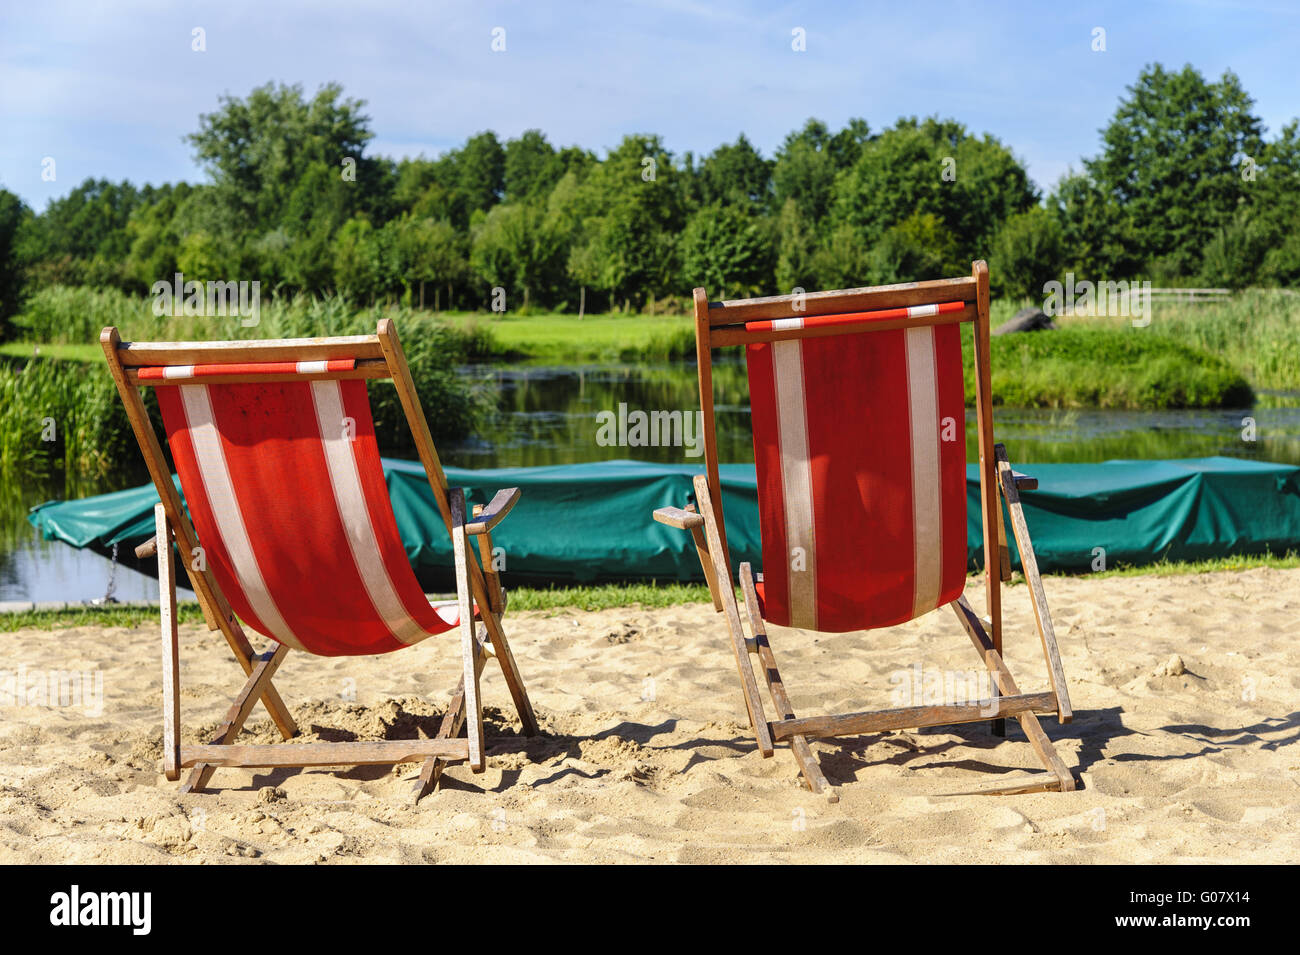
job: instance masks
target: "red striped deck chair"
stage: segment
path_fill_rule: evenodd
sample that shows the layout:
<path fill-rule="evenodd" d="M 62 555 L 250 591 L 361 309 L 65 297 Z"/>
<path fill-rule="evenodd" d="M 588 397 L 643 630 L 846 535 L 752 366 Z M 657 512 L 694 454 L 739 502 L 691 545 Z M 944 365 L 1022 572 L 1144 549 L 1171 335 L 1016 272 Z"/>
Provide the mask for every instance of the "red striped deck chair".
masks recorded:
<path fill-rule="evenodd" d="M 479 678 L 489 655 L 499 663 L 526 734 L 537 734 L 536 720 L 501 625 L 506 597 L 490 562 L 491 532 L 518 500 L 518 489 L 506 489 L 468 518 L 462 489 L 448 487 L 393 324 L 382 320 L 375 335 L 315 339 L 200 343 L 122 343 L 115 328 L 103 329 L 101 344 L 160 499 L 154 539 L 136 550 L 140 556 L 157 554 L 161 599 L 164 706 L 164 773 L 171 781 L 192 766 L 182 791 L 203 790 L 217 767 L 282 767 L 422 763 L 415 799 L 430 791 L 449 762 L 466 761 L 475 773 L 486 768 Z M 464 672 L 435 739 L 241 746 L 235 740 L 259 699 L 286 740 L 297 734 L 296 724 L 271 681 L 290 649 L 328 656 L 382 654 L 458 630 Z M 367 379 L 392 378 L 453 545 L 458 601 L 437 607 L 426 599 L 404 552 L 384 479 L 367 392 Z M 174 540 L 210 630 L 222 631 L 247 680 L 210 744 L 181 745 Z M 154 387 L 188 516 L 141 398 L 141 387 Z M 273 641 L 273 650 L 255 655 L 244 626 Z M 482 567 L 469 546 L 477 538 Z"/>
<path fill-rule="evenodd" d="M 1005 717 L 1016 717 L 1046 770 L 977 790 L 1002 793 L 1074 789 L 1074 780 L 1045 734 L 1035 714 L 1055 713 L 1062 724 L 1073 714 L 1019 492 L 1037 484 L 1011 468 L 1003 446 L 993 444 L 987 265 L 978 260 L 969 277 L 882 287 L 710 303 L 703 288 L 693 292 L 707 473 L 694 478 L 696 505 L 660 508 L 653 515 L 661 523 L 691 531 L 717 611 L 725 613 L 750 721 L 762 756 L 771 756 L 776 743 L 788 742 L 808 788 L 836 800 L 808 740 L 991 719 L 995 735 L 1005 735 Z M 769 643 L 768 625 L 841 633 L 896 625 L 949 605 L 991 674 L 992 700 L 796 718 Z M 746 635 L 734 593 L 720 492 L 713 406 L 712 349 L 744 345 L 747 358 L 764 572 L 742 563 L 737 569 L 749 631 Z M 1046 660 L 1050 692 L 1021 693 L 1002 659 L 1001 582 L 1011 579 L 1002 504 L 1007 504 Z M 973 330 L 984 551 L 988 614 L 979 616 L 966 599 L 966 472 L 961 327 L 966 322 Z M 750 657 L 756 656 L 777 714 L 768 722 Z"/>

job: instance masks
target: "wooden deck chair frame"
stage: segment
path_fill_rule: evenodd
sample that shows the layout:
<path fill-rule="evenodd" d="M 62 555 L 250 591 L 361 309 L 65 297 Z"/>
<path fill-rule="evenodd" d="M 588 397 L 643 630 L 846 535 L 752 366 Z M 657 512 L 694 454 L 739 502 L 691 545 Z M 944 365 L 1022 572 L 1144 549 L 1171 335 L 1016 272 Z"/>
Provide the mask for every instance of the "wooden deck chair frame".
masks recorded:
<path fill-rule="evenodd" d="M 121 341 L 116 327 L 103 329 L 101 345 L 160 501 L 155 510 L 156 536 L 135 550 L 140 558 L 157 554 L 160 590 L 164 710 L 163 762 L 166 779 L 177 780 L 183 767 L 191 770 L 181 792 L 203 791 L 217 767 L 281 767 L 387 765 L 408 762 L 423 763 L 415 788 L 416 801 L 435 788 L 446 765 L 465 760 L 476 774 L 486 769 L 480 678 L 488 656 L 497 659 L 526 734 L 537 735 L 537 722 L 501 623 L 506 601 L 498 575 L 491 570 L 491 530 L 506 516 L 520 496 L 518 488 L 504 489 L 467 519 L 463 490 L 448 486 L 394 326 L 384 318 L 373 336 L 194 343 Z M 179 675 L 174 542 L 181 556 L 193 554 L 198 546 L 197 534 L 182 504 L 142 398 L 140 387 L 167 386 L 165 381 L 141 380 L 139 368 L 149 366 L 321 360 L 355 358 L 351 371 L 285 375 L 209 375 L 202 380 L 209 384 L 363 378 L 392 378 L 438 508 L 452 541 L 460 620 L 463 673 L 434 739 L 280 745 L 236 745 L 235 740 L 260 699 L 284 740 L 297 735 L 298 727 L 271 680 L 290 649 L 284 643 L 258 656 L 209 568 L 191 568 L 188 574 L 209 630 L 220 630 L 247 679 L 215 735 L 205 746 L 180 744 Z M 476 537 L 482 568 L 469 544 Z M 473 608 L 477 605 L 481 622 L 475 626 Z"/>
<path fill-rule="evenodd" d="M 975 261 L 970 277 L 894 285 L 710 303 L 703 287 L 693 290 L 700 398 L 703 411 L 706 474 L 694 478 L 696 506 L 659 508 L 652 516 L 661 523 L 690 531 L 717 611 L 725 615 L 749 719 L 761 755 L 771 757 L 776 743 L 788 741 L 807 788 L 837 802 L 838 796 L 821 771 L 808 740 L 989 720 L 996 735 L 1005 736 L 1005 717 L 1017 719 L 1046 771 L 974 790 L 993 794 L 1073 790 L 1076 782 L 1043 730 L 1037 714 L 1055 714 L 1061 723 L 1071 722 L 1072 712 L 1056 640 L 1019 495 L 1020 490 L 1037 488 L 1037 481 L 1012 470 L 1004 446 L 994 444 L 991 385 L 988 267 L 984 261 Z M 763 342 L 868 331 L 863 324 L 813 326 L 762 331 L 746 330 L 745 322 L 871 311 L 958 301 L 966 303 L 962 310 L 933 315 L 871 321 L 870 330 L 970 322 L 973 332 L 984 553 L 987 590 L 987 616 L 977 615 L 964 596 L 949 604 L 989 671 L 996 696 L 991 702 L 912 707 L 824 716 L 797 718 L 777 666 L 760 611 L 753 571 L 748 563 L 741 563 L 738 576 L 750 632 L 746 637 L 731 580 L 719 478 L 712 382 L 712 349 Z M 1012 577 L 1001 503 L 1006 503 L 1029 592 L 1051 687 L 1049 692 L 1022 694 L 1002 658 L 1002 583 Z M 751 657 L 756 656 L 778 718 L 767 721 Z"/>

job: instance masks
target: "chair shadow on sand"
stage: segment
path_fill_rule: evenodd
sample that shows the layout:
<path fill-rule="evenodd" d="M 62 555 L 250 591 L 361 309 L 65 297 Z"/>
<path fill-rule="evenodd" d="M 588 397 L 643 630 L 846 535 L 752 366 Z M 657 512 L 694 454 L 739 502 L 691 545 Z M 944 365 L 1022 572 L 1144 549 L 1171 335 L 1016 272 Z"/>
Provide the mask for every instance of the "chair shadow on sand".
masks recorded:
<path fill-rule="evenodd" d="M 1224 752 L 1234 747 L 1259 743 L 1264 750 L 1275 751 L 1285 746 L 1300 743 L 1300 711 L 1293 711 L 1287 715 L 1279 717 L 1269 717 L 1249 725 L 1232 728 L 1212 727 L 1202 724 L 1173 724 L 1160 727 L 1160 731 L 1194 739 L 1204 744 L 1200 751 L 1187 753 L 1154 757 L 1143 757 L 1132 754 L 1123 754 L 1113 757 L 1116 761 L 1127 761 L 1143 758 L 1164 760 L 1177 759 L 1188 759 L 1210 754 Z M 1284 738 L 1269 740 L 1263 739 L 1263 733 L 1288 733 Z"/>
<path fill-rule="evenodd" d="M 857 781 L 860 773 L 872 767 L 888 765 L 920 771 L 950 767 L 982 774 L 991 779 L 1025 772 L 1025 768 L 972 757 L 952 761 L 938 758 L 960 747 L 978 749 L 992 756 L 1008 741 L 1029 745 L 1018 723 L 1008 719 L 1006 738 L 995 737 L 984 724 L 970 723 L 841 739 L 834 749 L 824 749 L 818 754 L 823 772 L 834 785 L 843 785 Z M 1064 727 L 1050 719 L 1042 721 L 1043 730 L 1052 741 L 1077 739 L 1080 744 L 1076 765 L 1070 768 L 1077 778 L 1106 757 L 1103 751 L 1112 740 L 1137 733 L 1123 724 L 1121 706 L 1076 711 L 1073 722 Z M 1131 753 L 1129 759 L 1165 758 Z M 822 744 L 835 745 L 828 740 Z"/>
<path fill-rule="evenodd" d="M 992 761 L 995 754 L 1006 742 L 1028 743 L 1017 723 L 1009 721 L 1006 739 L 994 737 L 983 724 L 959 724 L 928 730 L 866 735 L 819 742 L 817 752 L 824 775 L 835 785 L 852 784 L 867 769 L 885 765 L 925 772 L 928 768 L 956 767 L 993 778 L 1023 772 L 1023 768 Z M 1300 742 L 1300 710 L 1237 727 L 1217 727 L 1197 723 L 1164 725 L 1153 731 L 1191 739 L 1202 745 L 1194 751 L 1171 754 L 1129 752 L 1106 754 L 1115 739 L 1154 734 L 1124 726 L 1122 706 L 1080 710 L 1067 728 L 1047 719 L 1043 728 L 1053 740 L 1077 739 L 1080 745 L 1073 770 L 1079 776 L 1101 763 L 1159 762 L 1191 759 L 1254 744 L 1271 751 Z M 546 734 L 527 738 L 500 708 L 485 707 L 484 717 L 494 734 L 488 755 L 523 752 L 533 764 L 551 760 L 583 759 L 582 745 L 616 737 L 653 750 L 655 738 L 673 733 L 679 725 L 675 718 L 651 725 L 626 720 L 592 735 Z M 704 751 L 726 749 L 739 758 L 752 751 L 753 744 L 743 733 L 730 738 L 700 735 L 662 748 L 691 751 L 683 771 L 724 758 Z M 384 740 L 433 735 L 442 715 L 410 714 L 399 706 L 393 722 L 386 725 Z M 550 785 L 569 777 L 592 780 L 605 778 L 620 770 L 614 766 L 600 766 L 592 771 L 567 765 L 531 783 L 535 787 Z M 354 781 L 377 781 L 390 773 L 389 766 L 360 766 L 334 774 Z M 286 767 L 254 776 L 250 789 L 277 786 L 302 771 Z M 359 739 L 353 731 L 315 724 L 309 730 L 322 741 L 349 742 Z M 484 793 L 474 776 L 443 776 L 441 788 Z M 499 782 L 489 791 L 506 792 L 520 779 L 520 769 L 503 769 Z M 938 758 L 960 747 L 979 750 L 989 756 L 948 761 Z"/>

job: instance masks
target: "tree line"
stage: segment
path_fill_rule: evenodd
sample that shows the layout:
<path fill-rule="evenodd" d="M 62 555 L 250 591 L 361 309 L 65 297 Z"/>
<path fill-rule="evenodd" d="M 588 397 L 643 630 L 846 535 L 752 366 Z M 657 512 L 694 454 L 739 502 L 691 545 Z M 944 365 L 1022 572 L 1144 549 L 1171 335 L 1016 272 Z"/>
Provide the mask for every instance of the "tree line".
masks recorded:
<path fill-rule="evenodd" d="M 299 86 L 266 84 L 244 98 L 224 97 L 187 138 L 209 181 L 152 186 L 90 178 L 37 213 L 0 188 L 0 317 L 19 311 L 25 294 L 56 283 L 114 287 L 139 295 L 181 271 L 187 280 L 260 281 L 263 294 L 341 295 L 354 302 L 398 301 L 433 308 L 492 308 L 494 289 L 505 289 L 507 307 L 601 310 L 671 308 L 697 284 L 726 297 L 907 281 L 966 272 L 973 258 L 988 258 L 997 294 L 1039 297 L 1044 283 L 1071 271 L 1094 280 L 1140 278 L 1159 284 L 1296 285 L 1300 275 L 1300 130 L 1294 119 L 1270 140 L 1235 74 L 1210 81 L 1190 66 L 1174 72 L 1157 64 L 1144 68 L 1101 133 L 1099 151 L 1041 195 L 1012 149 L 991 134 L 976 135 L 954 119 L 905 117 L 878 131 L 856 118 L 837 131 L 811 118 L 766 158 L 743 135 L 703 156 L 672 154 L 658 135 L 629 134 L 602 158 L 586 148 L 553 146 L 538 129 L 504 141 L 488 130 L 439 156 L 397 160 L 365 154 L 372 132 L 362 103 L 330 84 L 308 97 Z"/>

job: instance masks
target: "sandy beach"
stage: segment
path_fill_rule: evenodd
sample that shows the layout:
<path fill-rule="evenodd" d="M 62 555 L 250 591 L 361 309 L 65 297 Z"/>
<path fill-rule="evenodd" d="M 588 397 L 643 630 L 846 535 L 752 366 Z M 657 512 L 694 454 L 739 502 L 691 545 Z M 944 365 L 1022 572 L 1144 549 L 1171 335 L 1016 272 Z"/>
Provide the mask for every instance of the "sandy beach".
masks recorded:
<path fill-rule="evenodd" d="M 1078 792 L 1006 796 L 945 796 L 1038 765 L 1017 724 L 999 741 L 982 724 L 813 744 L 842 799 L 834 805 L 802 788 L 788 750 L 762 760 L 749 736 L 724 623 L 706 604 L 658 610 L 528 612 L 508 615 L 509 633 L 545 735 L 521 740 L 499 670 L 485 670 L 490 757 L 486 774 L 452 767 L 439 790 L 414 807 L 409 794 L 418 766 L 275 771 L 218 769 L 209 793 L 184 796 L 160 772 L 161 690 L 156 626 L 3 633 L 6 677 L 72 670 L 85 676 L 86 695 L 77 706 L 17 705 L 11 696 L 0 710 L 0 863 L 711 862 L 1300 862 L 1300 570 L 1257 570 L 1171 577 L 1050 578 L 1045 582 L 1075 709 L 1074 724 L 1042 723 L 1081 784 Z M 309 739 L 384 739 L 433 732 L 458 676 L 458 641 L 434 637 L 415 648 L 381 657 L 327 659 L 292 653 L 274 681 Z M 891 677 L 916 665 L 963 673 L 981 665 L 952 614 L 945 609 L 891 630 L 832 636 L 774 629 L 771 639 L 799 715 L 891 706 Z M 188 625 L 181 632 L 183 740 L 206 741 L 243 679 L 219 635 Z M 1046 676 L 1025 587 L 1007 595 L 1005 655 L 1024 692 L 1046 689 Z M 274 742 L 274 728 L 259 706 L 242 741 Z M 966 593 L 978 608 L 984 595 L 974 579 Z"/>

